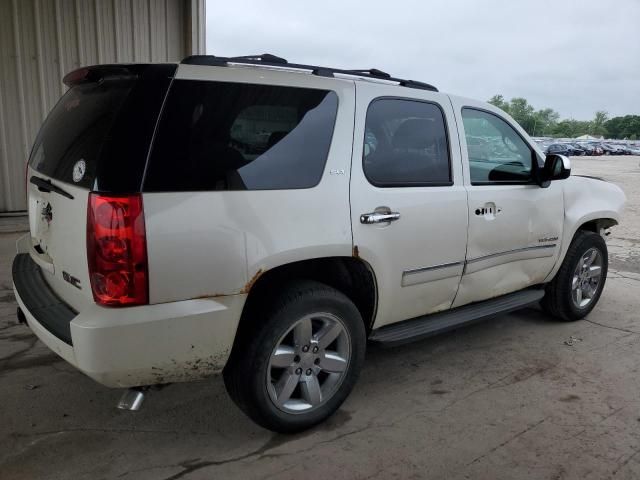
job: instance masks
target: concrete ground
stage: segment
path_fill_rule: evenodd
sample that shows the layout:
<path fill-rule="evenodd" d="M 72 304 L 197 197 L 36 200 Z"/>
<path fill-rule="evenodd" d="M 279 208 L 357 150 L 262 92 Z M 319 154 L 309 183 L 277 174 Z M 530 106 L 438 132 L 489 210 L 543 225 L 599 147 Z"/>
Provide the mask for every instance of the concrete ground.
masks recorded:
<path fill-rule="evenodd" d="M 17 325 L 9 271 L 16 234 L 0 233 L 0 479 L 235 479 L 294 478 L 369 479 L 373 478 L 520 479 L 640 479 L 640 170 L 637 157 L 574 158 L 574 173 L 602 176 L 620 185 L 630 198 L 623 224 L 611 233 L 611 271 L 601 301 L 586 321 L 561 324 L 533 308 L 394 350 L 369 349 L 362 377 L 349 399 L 327 423 L 296 436 L 277 435 L 253 425 L 229 400 L 220 377 L 197 383 L 175 385 L 149 395 L 143 409 L 135 414 L 114 409 L 121 392 L 95 384 L 47 350 L 24 326 Z"/>

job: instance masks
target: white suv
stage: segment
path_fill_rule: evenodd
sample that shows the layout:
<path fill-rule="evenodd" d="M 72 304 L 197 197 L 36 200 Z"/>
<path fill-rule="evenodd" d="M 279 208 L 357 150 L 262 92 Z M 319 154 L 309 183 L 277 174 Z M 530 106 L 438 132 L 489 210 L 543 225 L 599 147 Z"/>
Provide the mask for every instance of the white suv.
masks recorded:
<path fill-rule="evenodd" d="M 293 64 L 270 54 L 252 57 L 191 56 L 179 64 L 107 65 L 79 69 L 64 77 L 69 88 L 43 124 L 32 151 L 27 172 L 30 234 L 20 239 L 12 273 L 20 317 L 47 346 L 89 376 L 108 387 L 139 387 L 199 379 L 222 370 L 230 396 L 254 421 L 275 431 L 291 432 L 310 427 L 332 414 L 347 397 L 363 364 L 367 340 L 394 346 L 538 302 L 552 315 L 563 320 L 579 320 L 593 309 L 602 291 L 608 268 L 604 230 L 618 223 L 625 198 L 620 188 L 598 179 L 571 176 L 567 158 L 544 154 L 513 119 L 492 105 L 442 93 L 428 84 L 394 78 L 378 70 L 352 71 Z"/>

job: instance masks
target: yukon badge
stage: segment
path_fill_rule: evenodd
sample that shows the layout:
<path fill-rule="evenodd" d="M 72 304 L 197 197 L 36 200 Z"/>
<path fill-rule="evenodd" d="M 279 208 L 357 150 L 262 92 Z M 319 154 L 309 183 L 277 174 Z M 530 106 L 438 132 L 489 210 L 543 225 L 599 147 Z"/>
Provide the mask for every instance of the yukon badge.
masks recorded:
<path fill-rule="evenodd" d="M 83 178 L 85 174 L 86 170 L 86 162 L 83 160 L 85 159 L 81 159 L 75 163 L 73 167 L 73 181 L 77 183 L 81 181 Z"/>
<path fill-rule="evenodd" d="M 538 242 L 541 243 L 552 242 L 557 241 L 559 237 L 557 236 L 553 236 L 551 237 L 545 237 L 538 239 Z"/>

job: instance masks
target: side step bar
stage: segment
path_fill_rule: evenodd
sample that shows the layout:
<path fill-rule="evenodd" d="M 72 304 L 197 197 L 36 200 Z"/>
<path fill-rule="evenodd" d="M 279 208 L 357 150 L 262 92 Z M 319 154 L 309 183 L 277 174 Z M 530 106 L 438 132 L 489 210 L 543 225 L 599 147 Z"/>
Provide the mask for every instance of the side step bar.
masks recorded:
<path fill-rule="evenodd" d="M 544 289 L 528 289 L 512 293 L 488 300 L 463 306 L 447 311 L 423 316 L 379 328 L 373 331 L 369 340 L 380 344 L 385 347 L 392 347 L 408 343 L 483 320 L 495 316 L 507 313 L 537 303 L 544 295 Z"/>

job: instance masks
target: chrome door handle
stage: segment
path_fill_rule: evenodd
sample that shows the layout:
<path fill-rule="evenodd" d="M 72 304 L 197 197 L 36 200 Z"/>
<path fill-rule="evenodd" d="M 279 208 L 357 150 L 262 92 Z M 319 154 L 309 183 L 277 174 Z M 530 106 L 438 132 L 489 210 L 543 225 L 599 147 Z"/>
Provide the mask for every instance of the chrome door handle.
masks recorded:
<path fill-rule="evenodd" d="M 379 212 L 373 212 L 371 213 L 365 213 L 360 216 L 360 221 L 362 224 L 366 224 L 385 223 L 395 221 L 400 219 L 400 213 L 396 212 L 381 213 Z"/>

